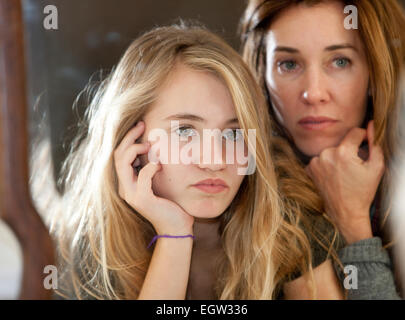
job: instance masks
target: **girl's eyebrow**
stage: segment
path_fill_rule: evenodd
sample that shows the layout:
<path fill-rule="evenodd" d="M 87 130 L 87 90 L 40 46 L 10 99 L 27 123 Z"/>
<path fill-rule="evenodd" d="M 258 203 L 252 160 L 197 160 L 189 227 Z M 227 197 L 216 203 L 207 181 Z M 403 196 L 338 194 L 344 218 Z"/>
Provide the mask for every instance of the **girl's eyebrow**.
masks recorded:
<path fill-rule="evenodd" d="M 167 117 L 163 120 L 186 120 L 198 122 L 205 122 L 207 121 L 203 118 L 199 116 L 192 114 L 186 113 L 183 113 L 179 114 L 175 114 Z M 240 123 L 239 122 L 237 118 L 233 118 L 228 120 L 224 123 L 227 125 L 234 124 Z"/>
<path fill-rule="evenodd" d="M 295 53 L 299 53 L 299 50 L 295 48 L 284 46 L 278 46 L 273 50 L 276 52 L 282 52 Z"/>

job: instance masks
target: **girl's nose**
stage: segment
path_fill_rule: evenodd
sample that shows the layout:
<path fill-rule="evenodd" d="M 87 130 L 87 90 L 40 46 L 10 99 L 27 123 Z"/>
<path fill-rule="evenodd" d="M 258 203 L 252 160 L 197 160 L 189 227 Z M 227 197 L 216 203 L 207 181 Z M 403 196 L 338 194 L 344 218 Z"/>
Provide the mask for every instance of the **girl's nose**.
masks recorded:
<path fill-rule="evenodd" d="M 222 137 L 221 132 L 220 134 L 218 130 L 213 136 L 204 136 L 202 140 L 202 149 L 200 153 L 200 160 L 199 167 L 202 169 L 208 169 L 214 171 L 222 170 L 226 167 L 226 163 L 224 154 L 225 148 Z"/>

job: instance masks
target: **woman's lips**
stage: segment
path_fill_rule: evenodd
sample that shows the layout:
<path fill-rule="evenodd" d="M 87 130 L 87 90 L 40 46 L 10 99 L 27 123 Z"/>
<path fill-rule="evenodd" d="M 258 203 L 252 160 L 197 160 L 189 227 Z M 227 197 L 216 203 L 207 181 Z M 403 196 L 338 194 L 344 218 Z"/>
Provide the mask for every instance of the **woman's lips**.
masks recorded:
<path fill-rule="evenodd" d="M 223 180 L 219 179 L 207 179 L 202 181 L 201 181 L 193 185 L 192 186 L 199 189 L 200 190 L 207 193 L 219 193 L 223 191 L 229 187 L 227 185 Z"/>
<path fill-rule="evenodd" d="M 338 121 L 331 118 L 323 117 L 305 117 L 298 122 L 298 124 L 307 130 L 321 130 L 329 127 L 333 125 Z"/>

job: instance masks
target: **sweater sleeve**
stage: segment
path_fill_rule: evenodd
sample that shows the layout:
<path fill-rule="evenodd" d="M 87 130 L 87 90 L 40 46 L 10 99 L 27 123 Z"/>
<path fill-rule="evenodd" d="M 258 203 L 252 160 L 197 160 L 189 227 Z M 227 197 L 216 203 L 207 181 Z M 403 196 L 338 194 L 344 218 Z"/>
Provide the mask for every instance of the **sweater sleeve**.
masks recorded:
<path fill-rule="evenodd" d="M 395 284 L 391 261 L 389 256 L 387 250 L 382 247 L 382 240 L 378 237 L 368 238 L 354 243 L 343 248 L 338 251 L 338 255 L 341 262 L 343 264 L 344 270 L 335 262 L 334 265 L 336 272 L 345 289 L 347 289 L 349 300 L 399 300 L 401 299 L 396 289 Z"/>

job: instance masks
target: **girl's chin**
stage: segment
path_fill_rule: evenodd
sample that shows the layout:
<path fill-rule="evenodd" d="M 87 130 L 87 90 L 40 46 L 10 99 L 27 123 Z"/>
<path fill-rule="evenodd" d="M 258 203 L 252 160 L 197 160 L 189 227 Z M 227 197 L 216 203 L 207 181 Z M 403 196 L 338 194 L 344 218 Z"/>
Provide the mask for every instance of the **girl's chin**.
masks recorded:
<path fill-rule="evenodd" d="M 187 201 L 183 202 L 179 201 L 177 203 L 185 211 L 190 215 L 195 218 L 202 219 L 215 219 L 222 215 L 222 213 L 226 210 L 229 205 L 228 203 L 223 201 L 223 199 L 200 199 L 192 198 Z"/>
<path fill-rule="evenodd" d="M 208 208 L 202 211 L 198 210 L 199 211 L 193 210 L 188 211 L 188 213 L 196 219 L 203 220 L 217 219 L 218 218 L 222 215 L 223 211 L 224 210 L 209 210 Z"/>
<path fill-rule="evenodd" d="M 209 222 L 214 222 L 219 221 L 222 215 L 221 213 L 221 215 L 213 217 L 198 217 L 194 216 L 194 222 L 202 222 L 200 223 Z"/>
<path fill-rule="evenodd" d="M 208 207 L 204 208 L 206 209 L 200 210 L 195 210 L 195 208 L 191 209 L 188 211 L 186 210 L 189 214 L 195 218 L 195 221 L 201 220 L 213 220 L 217 219 L 221 216 L 224 211 L 224 210 L 213 209 Z"/>

